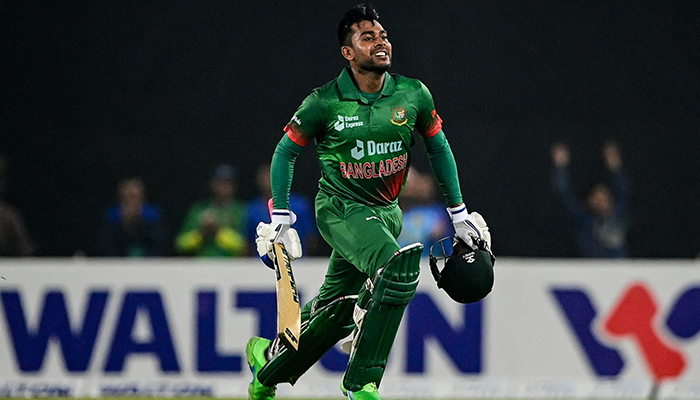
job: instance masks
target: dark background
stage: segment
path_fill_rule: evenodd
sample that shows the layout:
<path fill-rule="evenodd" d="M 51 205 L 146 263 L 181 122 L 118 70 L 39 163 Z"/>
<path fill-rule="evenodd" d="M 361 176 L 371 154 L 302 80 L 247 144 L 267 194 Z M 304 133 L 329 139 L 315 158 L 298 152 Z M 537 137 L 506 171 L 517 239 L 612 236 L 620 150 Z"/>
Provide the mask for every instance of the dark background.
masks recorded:
<path fill-rule="evenodd" d="M 336 77 L 344 65 L 336 38 L 337 23 L 354 1 L 254 2 L 217 1 L 195 2 L 157 0 L 60 2 L 0 1 L 0 149 L 11 161 L 6 199 L 21 208 L 41 256 L 70 256 L 80 249 L 90 254 L 106 207 L 114 202 L 116 182 L 126 175 L 140 175 L 148 186 L 149 198 L 163 206 L 169 234 L 174 235 L 190 203 L 206 194 L 206 181 L 213 168 L 224 161 L 234 164 L 240 172 L 242 198 L 252 198 L 255 167 L 268 161 L 287 121 L 310 90 Z M 540 0 L 536 1 L 374 1 L 394 47 L 394 72 L 421 79 L 431 90 L 458 163 L 462 188 L 468 207 L 480 211 L 490 223 L 496 254 L 511 256 L 575 256 L 571 220 L 553 196 L 550 181 L 550 145 L 557 139 L 570 144 L 574 183 L 580 187 L 605 174 L 600 148 L 608 137 L 618 140 L 633 186 L 629 240 L 633 257 L 695 257 L 700 251 L 700 175 L 698 1 L 581 2 Z M 293 188 L 313 197 L 318 173 L 312 148 L 300 154 Z M 426 158 L 418 143 L 416 166 L 425 170 Z"/>

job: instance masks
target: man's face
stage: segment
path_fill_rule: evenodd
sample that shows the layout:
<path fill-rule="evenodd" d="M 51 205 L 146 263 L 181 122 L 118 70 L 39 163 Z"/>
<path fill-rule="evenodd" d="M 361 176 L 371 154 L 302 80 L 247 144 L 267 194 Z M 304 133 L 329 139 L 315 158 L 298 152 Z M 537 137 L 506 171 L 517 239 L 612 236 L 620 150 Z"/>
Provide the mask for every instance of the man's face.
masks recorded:
<path fill-rule="evenodd" d="M 124 184 L 120 189 L 120 196 L 122 204 L 126 206 L 135 207 L 141 207 L 145 200 L 145 191 L 143 185 L 139 182 L 133 180 Z"/>
<path fill-rule="evenodd" d="M 235 186 L 233 181 L 229 179 L 215 178 L 211 180 L 211 185 L 210 185 L 213 197 L 219 200 L 227 200 L 233 197 L 235 190 Z"/>
<path fill-rule="evenodd" d="M 120 206 L 122 213 L 122 221 L 128 224 L 136 221 L 140 217 L 145 199 L 145 190 L 141 181 L 131 180 L 121 186 L 120 191 Z"/>
<path fill-rule="evenodd" d="M 595 214 L 601 217 L 605 217 L 611 215 L 613 210 L 613 197 L 607 186 L 603 184 L 599 184 L 594 187 L 587 200 L 589 206 Z"/>
<path fill-rule="evenodd" d="M 385 72 L 390 68 L 392 56 L 392 46 L 387 37 L 387 33 L 379 22 L 375 21 L 361 21 L 352 26 L 353 32 L 351 39 L 351 46 L 343 46 L 343 56 L 352 63 L 355 63 L 358 67 L 367 71 L 380 72 Z"/>

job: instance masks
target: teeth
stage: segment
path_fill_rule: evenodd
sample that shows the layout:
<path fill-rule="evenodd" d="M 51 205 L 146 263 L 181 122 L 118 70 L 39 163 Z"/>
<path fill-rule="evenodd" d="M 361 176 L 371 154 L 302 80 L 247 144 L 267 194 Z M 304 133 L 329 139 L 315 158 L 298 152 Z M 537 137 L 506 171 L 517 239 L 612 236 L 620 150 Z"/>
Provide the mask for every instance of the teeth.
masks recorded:
<path fill-rule="evenodd" d="M 378 52 L 374 54 L 376 55 L 375 56 L 383 57 L 387 55 L 386 54 L 385 52 Z"/>

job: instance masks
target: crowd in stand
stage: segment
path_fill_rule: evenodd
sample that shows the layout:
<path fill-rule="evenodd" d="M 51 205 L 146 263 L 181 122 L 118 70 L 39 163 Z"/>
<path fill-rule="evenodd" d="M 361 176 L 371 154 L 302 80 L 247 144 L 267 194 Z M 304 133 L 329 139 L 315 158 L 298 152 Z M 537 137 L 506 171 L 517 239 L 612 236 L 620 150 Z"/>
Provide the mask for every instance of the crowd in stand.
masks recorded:
<path fill-rule="evenodd" d="M 271 198 L 270 165 L 260 165 L 256 174 L 257 196 L 246 203 L 237 197 L 238 184 L 236 170 L 233 166 L 224 164 L 216 168 L 209 181 L 210 196 L 192 205 L 174 239 L 175 254 L 182 256 L 209 257 L 235 257 L 255 255 L 254 243 L 256 226 L 260 222 L 271 222 L 267 200 Z M 158 205 L 147 202 L 144 184 L 139 178 L 129 177 L 118 184 L 118 203 L 107 210 L 104 225 L 98 237 L 97 255 L 104 256 L 137 257 L 168 255 L 169 239 L 162 225 L 161 210 Z M 435 186 L 432 178 L 414 169 L 410 173 L 400 200 L 404 211 L 406 227 L 398 241 L 404 245 L 417 241 L 432 243 L 453 233 L 450 222 L 443 206 L 435 198 Z M 297 215 L 298 219 L 294 226 L 300 236 L 305 256 L 325 256 L 324 243 L 315 225 L 313 204 L 305 196 L 292 192 L 290 196 L 290 207 Z"/>
<path fill-rule="evenodd" d="M 144 185 L 139 178 L 128 178 L 119 183 L 119 203 L 108 210 L 98 241 L 97 256 L 168 256 L 168 249 L 173 248 L 174 255 L 194 257 L 234 257 L 251 256 L 255 254 L 255 228 L 259 222 L 271 220 L 267 204 L 271 195 L 269 169 L 267 165 L 260 166 L 256 175 L 257 196 L 248 202 L 238 197 L 238 181 L 235 167 L 224 163 L 214 170 L 208 182 L 209 195 L 191 205 L 174 237 L 170 237 L 164 232 L 160 206 L 147 202 Z M 305 254 L 312 256 L 320 255 L 317 248 L 320 238 L 314 224 L 313 207 L 308 199 L 292 192 L 290 203 L 300 220 L 295 226 L 305 246 Z"/>
<path fill-rule="evenodd" d="M 271 194 L 269 165 L 260 165 L 256 174 L 257 197 L 245 202 L 238 195 L 237 173 L 234 166 L 223 164 L 216 168 L 209 180 L 209 196 L 193 204 L 175 234 L 169 235 L 164 227 L 161 206 L 148 201 L 144 183 L 139 177 L 127 177 L 120 181 L 117 188 L 117 203 L 106 210 L 102 227 L 96 237 L 94 248 L 88 255 L 114 257 L 159 257 L 172 255 L 198 257 L 230 257 L 255 256 L 255 228 L 259 222 L 270 222 L 268 204 Z M 612 187 L 603 183 L 593 185 L 582 200 L 577 199 L 569 177 L 570 154 L 566 144 L 556 143 L 552 146 L 553 188 L 574 222 L 580 255 L 584 257 L 623 258 L 628 256 L 626 241 L 629 186 L 618 147 L 614 142 L 607 142 L 603 148 L 604 162 L 612 177 Z M 426 245 L 426 254 L 431 244 L 454 233 L 443 204 L 438 199 L 433 177 L 412 167 L 399 201 L 404 214 L 404 228 L 398 240 L 401 246 L 418 241 Z M 35 256 L 35 246 L 18 209 L 4 200 L 4 190 L 8 167 L 7 160 L 0 154 L 0 257 Z M 290 196 L 290 207 L 298 216 L 295 227 L 300 236 L 305 256 L 326 256 L 328 249 L 316 228 L 313 203 L 305 196 L 292 192 Z"/>

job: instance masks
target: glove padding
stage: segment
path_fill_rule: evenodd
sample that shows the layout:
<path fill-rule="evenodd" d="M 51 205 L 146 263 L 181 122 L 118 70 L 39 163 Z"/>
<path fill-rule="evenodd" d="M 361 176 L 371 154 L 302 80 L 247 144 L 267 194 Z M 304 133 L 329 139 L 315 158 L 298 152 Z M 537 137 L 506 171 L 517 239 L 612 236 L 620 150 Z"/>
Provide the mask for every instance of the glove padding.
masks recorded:
<path fill-rule="evenodd" d="M 449 213 L 457 236 L 473 249 L 476 251 L 477 247 L 472 238 L 480 238 L 485 241 L 489 248 L 491 248 L 491 236 L 487 225 L 483 217 L 477 212 L 468 213 L 465 205 L 447 208 L 448 212 Z"/>
<path fill-rule="evenodd" d="M 302 249 L 300 239 L 296 230 L 290 226 L 296 221 L 296 215 L 292 212 L 288 210 L 272 210 L 272 223 L 260 222 L 256 228 L 256 248 L 259 255 L 265 264 L 270 268 L 274 268 L 271 260 L 272 254 L 272 243 L 283 243 L 291 261 L 295 260 L 302 257 Z"/>

